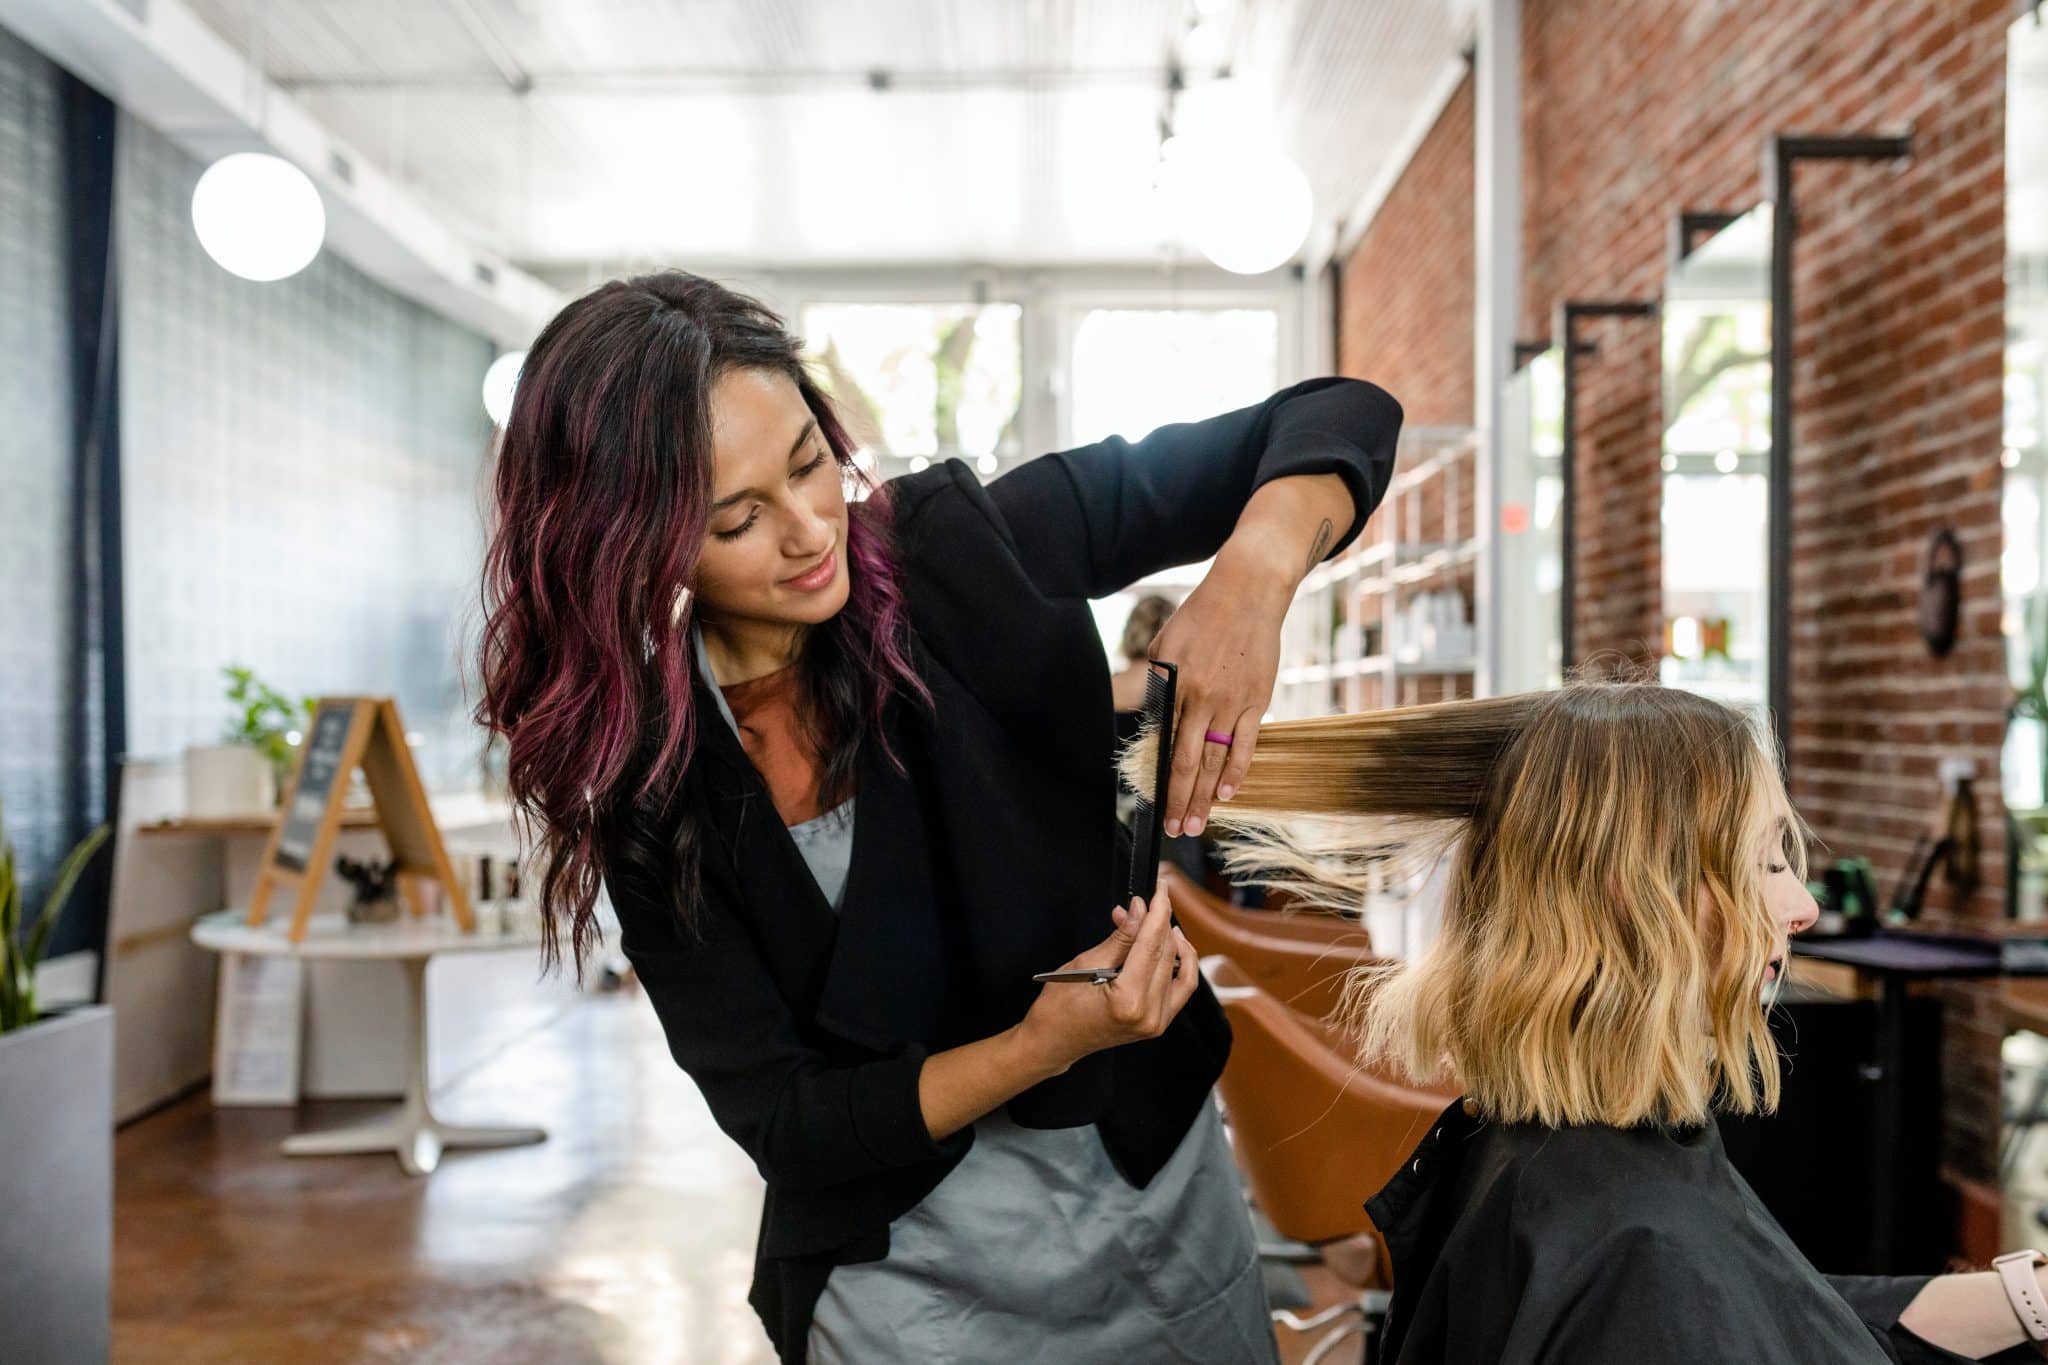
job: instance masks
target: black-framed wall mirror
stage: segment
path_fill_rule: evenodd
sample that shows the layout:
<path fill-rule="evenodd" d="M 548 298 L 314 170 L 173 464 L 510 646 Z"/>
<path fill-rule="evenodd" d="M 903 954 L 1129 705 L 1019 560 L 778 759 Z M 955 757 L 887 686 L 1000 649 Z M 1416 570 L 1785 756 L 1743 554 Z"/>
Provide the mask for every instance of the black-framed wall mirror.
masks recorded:
<path fill-rule="evenodd" d="M 2048 920 L 2043 888 L 2048 888 L 2048 15 L 2025 15 L 2014 22 L 2009 34 L 2006 127 L 2006 334 L 2002 463 L 2003 549 L 2001 569 L 2002 623 L 2013 696 L 2001 761 L 2002 789 L 2009 820 L 2008 913 L 2021 920 Z"/>
<path fill-rule="evenodd" d="M 1557 687 L 1561 682 L 1564 613 L 1570 609 L 1562 597 L 1564 508 L 1562 416 L 1564 379 L 1561 347 L 1553 345 L 1536 353 L 1503 384 L 1499 445 L 1496 552 L 1500 557 L 1499 647 L 1493 690 L 1508 693 Z"/>
<path fill-rule="evenodd" d="M 1787 664 L 1770 650 L 1769 536 L 1771 461 L 1770 207 L 1766 204 L 1735 217 L 1703 241 L 1681 242 L 1662 308 L 1663 413 L 1661 525 L 1662 683 L 1711 696 L 1761 714 L 1772 696 L 1772 671 Z"/>

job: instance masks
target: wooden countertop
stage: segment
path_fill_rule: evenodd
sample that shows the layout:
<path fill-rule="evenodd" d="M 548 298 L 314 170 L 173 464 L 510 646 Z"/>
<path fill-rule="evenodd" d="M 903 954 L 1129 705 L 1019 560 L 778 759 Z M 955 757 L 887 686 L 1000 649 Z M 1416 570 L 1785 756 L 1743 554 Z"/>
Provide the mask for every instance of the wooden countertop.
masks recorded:
<path fill-rule="evenodd" d="M 511 826 L 511 808 L 509 802 L 477 792 L 429 793 L 429 803 L 436 822 L 444 835 L 453 830 Z M 184 817 L 139 824 L 136 832 L 145 835 L 193 835 L 198 836 L 267 835 L 276 823 L 276 814 L 254 814 L 222 817 Z M 343 829 L 375 828 L 379 822 L 373 806 L 344 807 L 340 823 Z"/>
<path fill-rule="evenodd" d="M 143 824 L 137 827 L 138 833 L 146 835 L 188 834 L 193 835 L 268 834 L 276 822 L 274 817 L 258 815 L 174 818 Z M 365 806 L 343 809 L 341 823 L 343 828 L 375 827 L 378 822 L 375 808 Z"/>

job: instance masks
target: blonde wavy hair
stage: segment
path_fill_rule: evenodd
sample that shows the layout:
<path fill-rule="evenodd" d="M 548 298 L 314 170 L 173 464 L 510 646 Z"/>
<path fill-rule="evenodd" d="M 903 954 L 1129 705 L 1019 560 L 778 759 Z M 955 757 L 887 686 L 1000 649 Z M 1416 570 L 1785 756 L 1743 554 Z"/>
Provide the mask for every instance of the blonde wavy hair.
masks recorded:
<path fill-rule="evenodd" d="M 1233 869 L 1327 905 L 1353 904 L 1370 879 L 1404 860 L 1449 860 L 1441 933 L 1414 963 L 1369 969 L 1355 977 L 1350 995 L 1363 1063 L 1401 1070 L 1423 1084 L 1453 1081 L 1492 1119 L 1550 1125 L 1704 1124 L 1716 1108 L 1750 1114 L 1775 1108 L 1779 1091 L 1777 1056 L 1759 1000 L 1777 933 L 1763 893 L 1767 864 L 1787 860 L 1804 875 L 1805 832 L 1788 805 L 1767 738 L 1742 712 L 1690 693 L 1641 683 L 1575 682 L 1554 691 L 1265 725 L 1239 793 L 1215 809 L 1212 823 L 1239 836 L 1227 851 Z"/>

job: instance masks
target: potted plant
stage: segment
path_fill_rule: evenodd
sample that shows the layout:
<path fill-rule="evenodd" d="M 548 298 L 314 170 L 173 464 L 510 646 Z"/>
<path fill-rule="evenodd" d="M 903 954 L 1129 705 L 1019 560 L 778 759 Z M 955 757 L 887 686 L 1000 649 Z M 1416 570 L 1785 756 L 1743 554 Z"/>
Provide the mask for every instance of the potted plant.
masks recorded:
<path fill-rule="evenodd" d="M 24 922 L 15 854 L 0 820 L 0 1098 L 0 1211 L 0 1304 L 6 1304 L 0 1335 L 7 1358 L 27 1360 L 101 1360 L 109 1350 L 112 1205 L 112 1011 L 102 1005 L 46 1014 L 38 1007 L 34 975 L 75 882 L 107 837 L 105 826 L 98 828 L 67 855 L 38 916 Z"/>
<path fill-rule="evenodd" d="M 227 681 L 226 697 L 231 709 L 220 744 L 187 747 L 185 758 L 187 816 L 267 815 L 274 809 L 293 768 L 296 744 L 312 718 L 313 699 L 292 699 L 261 681 L 246 666 L 230 665 L 221 670 Z"/>
<path fill-rule="evenodd" d="M 2048 787 L 2048 594 L 2038 594 L 2027 604 L 2024 637 L 2028 647 L 2026 678 L 2014 688 L 2014 696 L 2008 708 L 2008 732 L 2020 730 L 2013 722 L 2027 722 L 2026 734 L 2034 750 L 2029 756 L 2039 759 L 2038 772 L 2044 785 Z M 2040 804 L 2048 807 L 2048 798 Z"/>

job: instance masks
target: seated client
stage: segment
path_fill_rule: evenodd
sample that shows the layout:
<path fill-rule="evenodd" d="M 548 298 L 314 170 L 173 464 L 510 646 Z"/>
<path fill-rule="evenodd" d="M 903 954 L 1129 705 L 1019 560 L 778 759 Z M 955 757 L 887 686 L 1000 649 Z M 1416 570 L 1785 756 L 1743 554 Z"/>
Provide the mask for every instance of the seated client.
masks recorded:
<path fill-rule="evenodd" d="M 1355 984 L 1362 1061 L 1463 1090 L 1367 1208 L 1391 1249 L 1394 1290 L 1383 1361 L 1639 1365 L 1649 1362 L 1864 1362 L 2034 1358 L 2025 1318 L 2047 1315 L 2037 1253 L 1977 1274 L 1895 1278 L 1825 1277 L 1806 1260 L 1724 1156 L 1713 1114 L 1768 1112 L 1779 1097 L 1779 1061 L 1766 1023 L 1788 942 L 1816 913 L 1803 881 L 1804 832 L 1786 797 L 1765 738 L 1741 712 L 1688 693 L 1637 683 L 1575 683 L 1553 692 L 1267 725 L 1243 787 L 1215 819 L 1244 837 L 1234 859 L 1269 880 L 1333 898 L 1354 896 L 1369 864 L 1405 847 L 1448 860 L 1442 930 L 1413 963 L 1370 971 Z"/>

